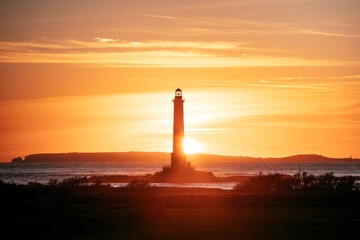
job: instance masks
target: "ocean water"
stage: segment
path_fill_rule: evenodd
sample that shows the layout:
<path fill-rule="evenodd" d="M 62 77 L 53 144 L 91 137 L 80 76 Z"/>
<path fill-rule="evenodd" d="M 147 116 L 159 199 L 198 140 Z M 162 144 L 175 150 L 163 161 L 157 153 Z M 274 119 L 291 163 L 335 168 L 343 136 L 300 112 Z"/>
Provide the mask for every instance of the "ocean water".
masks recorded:
<path fill-rule="evenodd" d="M 46 183 L 51 179 L 56 179 L 61 180 L 75 176 L 110 175 L 139 175 L 152 174 L 162 169 L 162 163 L 18 163 L 14 164 L 10 163 L 0 163 L 0 179 L 6 182 L 13 182 L 19 184 L 27 184 L 28 182 L 35 181 L 41 183 Z M 260 171 L 264 174 L 273 173 L 296 174 L 300 170 L 317 175 L 332 172 L 337 176 L 351 175 L 356 176 L 360 176 L 360 162 L 346 162 L 308 163 L 263 163 L 246 162 L 242 163 L 210 163 L 196 167 L 197 170 L 207 171 L 211 171 L 217 176 L 246 175 L 257 175 Z M 226 189 L 230 189 L 237 183 L 226 183 L 204 184 L 197 183 L 185 184 L 165 184 L 155 183 L 154 186 L 172 186 L 195 187 L 216 187 Z M 123 186 L 123 184 L 114 184 L 114 186 Z"/>

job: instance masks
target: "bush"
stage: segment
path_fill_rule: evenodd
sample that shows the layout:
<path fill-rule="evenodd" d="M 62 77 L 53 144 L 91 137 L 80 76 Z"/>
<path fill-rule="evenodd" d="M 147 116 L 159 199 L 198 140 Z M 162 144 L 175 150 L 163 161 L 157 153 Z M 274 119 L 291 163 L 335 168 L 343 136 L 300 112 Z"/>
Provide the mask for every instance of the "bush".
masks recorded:
<path fill-rule="evenodd" d="M 336 187 L 336 180 L 333 174 L 335 174 L 331 172 L 323 175 L 318 176 L 317 184 L 317 188 L 320 190 L 334 190 Z"/>
<path fill-rule="evenodd" d="M 336 189 L 339 190 L 356 190 L 356 178 L 353 176 L 343 176 L 345 177 L 340 177 L 336 183 Z"/>
<path fill-rule="evenodd" d="M 301 187 L 304 189 L 315 188 L 317 184 L 316 180 L 317 180 L 316 176 L 311 174 L 309 175 L 307 172 L 303 172 L 302 176 L 303 184 Z"/>
<path fill-rule="evenodd" d="M 59 187 L 68 188 L 78 188 L 82 186 L 87 183 L 87 179 L 86 177 L 80 178 L 82 177 L 71 177 L 73 178 L 68 178 L 63 180 L 63 181 L 58 184 Z M 57 182 L 52 182 L 55 183 Z"/>
<path fill-rule="evenodd" d="M 271 174 L 265 175 L 261 174 L 258 176 L 249 178 L 248 180 L 243 183 L 239 183 L 233 189 L 248 192 L 260 192 L 278 190 L 288 191 L 293 190 L 299 189 L 308 190 L 322 190 L 329 191 L 338 190 L 343 191 L 360 190 L 360 184 L 356 182 L 356 178 L 352 176 L 337 177 L 336 178 L 332 172 L 317 176 L 306 173 L 308 172 L 303 172 L 302 175 L 296 174 L 293 176 L 285 175 L 277 173 L 278 174 Z"/>
<path fill-rule="evenodd" d="M 48 185 L 51 187 L 58 187 L 60 183 L 57 179 L 51 179 L 48 181 Z"/>
<path fill-rule="evenodd" d="M 265 175 L 261 174 L 258 176 L 249 178 L 249 179 L 242 184 L 235 185 L 235 189 L 238 190 L 250 192 L 259 192 L 277 190 L 290 190 L 295 189 L 296 183 L 297 182 L 295 178 L 291 176 L 288 176 L 283 174 L 275 173 L 277 174 L 273 174 Z"/>

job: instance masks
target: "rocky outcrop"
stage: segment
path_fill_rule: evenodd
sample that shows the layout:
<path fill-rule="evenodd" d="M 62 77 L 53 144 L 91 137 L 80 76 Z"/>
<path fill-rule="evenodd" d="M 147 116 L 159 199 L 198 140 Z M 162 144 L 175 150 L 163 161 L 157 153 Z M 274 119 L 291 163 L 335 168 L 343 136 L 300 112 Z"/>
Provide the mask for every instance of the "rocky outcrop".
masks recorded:
<path fill-rule="evenodd" d="M 23 161 L 23 159 L 21 157 L 17 157 L 11 160 L 13 161 L 10 162 L 15 163 L 22 163 Z"/>
<path fill-rule="evenodd" d="M 200 183 L 217 182 L 217 179 L 212 172 L 207 172 L 194 170 L 190 171 L 191 170 L 177 171 L 175 170 L 170 168 L 170 169 L 166 171 L 156 172 L 153 176 L 152 181 L 155 182 L 160 182 L 160 183 L 164 182 L 179 183 Z"/>

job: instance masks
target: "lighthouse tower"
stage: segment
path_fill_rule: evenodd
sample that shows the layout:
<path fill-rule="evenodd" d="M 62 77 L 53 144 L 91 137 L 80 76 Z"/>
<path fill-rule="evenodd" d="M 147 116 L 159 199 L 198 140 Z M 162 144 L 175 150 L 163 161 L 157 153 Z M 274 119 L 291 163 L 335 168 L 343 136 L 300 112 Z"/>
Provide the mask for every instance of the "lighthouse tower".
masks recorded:
<path fill-rule="evenodd" d="M 212 182 L 217 181 L 216 177 L 210 172 L 197 171 L 194 166 L 191 165 L 191 163 L 186 161 L 186 156 L 184 152 L 183 146 L 184 134 L 184 111 L 183 106 L 184 100 L 182 97 L 182 92 L 179 88 L 175 90 L 175 97 L 173 100 L 174 105 L 173 126 L 173 150 L 171 154 L 171 166 L 165 165 L 161 172 L 156 172 L 153 177 L 153 181 L 158 182 Z"/>
<path fill-rule="evenodd" d="M 187 164 L 186 163 L 186 156 L 184 152 L 183 146 L 184 134 L 184 117 L 183 104 L 185 100 L 182 97 L 182 90 L 178 88 L 178 89 L 175 90 L 175 97 L 173 100 L 174 104 L 174 108 L 173 131 L 173 151 L 171 154 L 171 168 L 175 170 L 179 169 L 177 170 L 185 169 Z"/>

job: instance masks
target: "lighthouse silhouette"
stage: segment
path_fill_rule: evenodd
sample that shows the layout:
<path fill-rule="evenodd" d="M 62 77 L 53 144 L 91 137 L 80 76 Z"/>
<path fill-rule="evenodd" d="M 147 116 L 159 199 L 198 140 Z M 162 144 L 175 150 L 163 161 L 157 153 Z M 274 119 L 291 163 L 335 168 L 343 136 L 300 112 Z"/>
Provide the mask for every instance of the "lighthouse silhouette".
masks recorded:
<path fill-rule="evenodd" d="M 183 144 L 184 136 L 184 111 L 183 104 L 185 100 L 182 97 L 182 90 L 178 88 L 178 89 L 175 90 L 175 97 L 173 100 L 174 104 L 174 108 L 173 131 L 173 151 L 171 154 L 171 167 L 174 169 L 182 169 L 186 167 L 186 156 L 184 152 Z"/>
<path fill-rule="evenodd" d="M 163 166 L 163 172 L 168 173 L 174 175 L 174 174 L 180 176 L 179 173 L 183 176 L 190 173 L 195 171 L 195 168 L 191 164 L 191 163 L 186 161 L 186 155 L 184 151 L 183 143 L 184 139 L 184 100 L 182 96 L 182 91 L 179 87 L 175 91 L 175 96 L 173 99 L 174 106 L 173 123 L 173 150 L 171 154 L 171 166 Z"/>
<path fill-rule="evenodd" d="M 182 91 L 179 87 L 175 91 L 175 96 L 173 99 L 174 106 L 173 123 L 173 150 L 171 154 L 171 165 L 163 166 L 163 170 L 160 172 L 156 172 L 153 177 L 153 181 L 158 182 L 212 182 L 217 181 L 214 175 L 210 172 L 196 171 L 194 166 L 191 165 L 192 162 L 186 161 L 186 155 L 183 148 L 184 132 L 184 100 L 182 96 Z"/>

